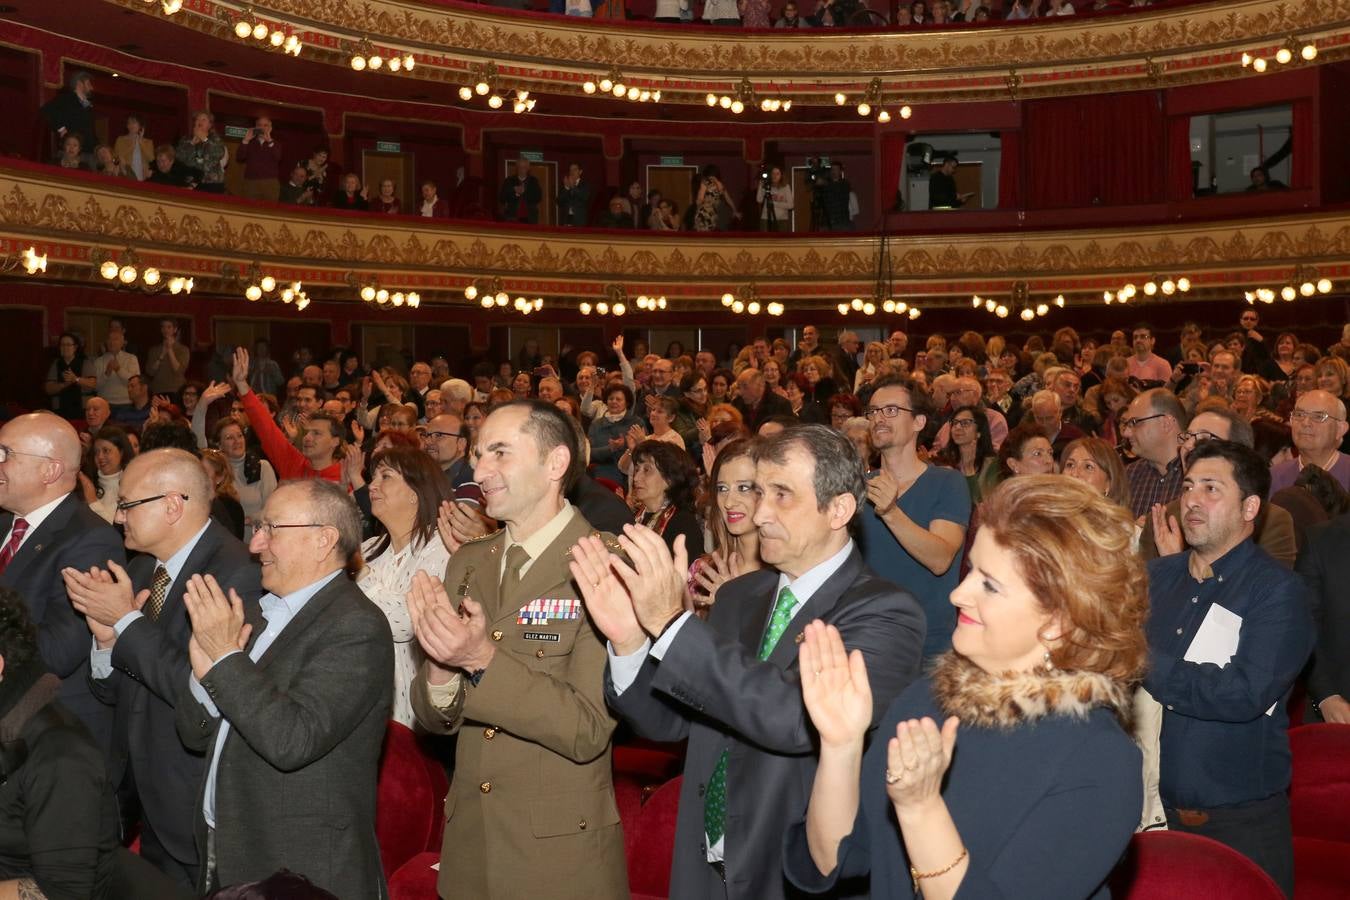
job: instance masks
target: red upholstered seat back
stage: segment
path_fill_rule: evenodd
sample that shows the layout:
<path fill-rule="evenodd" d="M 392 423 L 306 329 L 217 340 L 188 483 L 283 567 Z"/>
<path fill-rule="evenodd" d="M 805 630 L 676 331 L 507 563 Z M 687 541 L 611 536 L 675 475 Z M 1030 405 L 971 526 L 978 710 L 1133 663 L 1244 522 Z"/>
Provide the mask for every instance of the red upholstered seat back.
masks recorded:
<path fill-rule="evenodd" d="M 669 893 L 671 867 L 682 776 L 677 776 L 656 789 L 642 806 L 633 835 L 626 837 L 630 889 L 634 900 L 653 900 L 667 897 Z"/>
<path fill-rule="evenodd" d="M 406 726 L 390 721 L 387 725 L 377 786 L 376 832 L 386 879 L 416 854 L 429 849 L 443 822 L 443 803 L 445 792 L 445 778 L 442 772 L 438 785 L 433 770 L 414 733 Z"/>
<path fill-rule="evenodd" d="M 1293 833 L 1298 836 L 1350 843 L 1350 725 L 1319 723 L 1300 726 L 1288 732 L 1293 759 L 1293 771 L 1290 796 Z"/>
<path fill-rule="evenodd" d="M 1181 832 L 1157 831 L 1134 835 L 1124 860 L 1110 877 L 1113 900 L 1276 900 L 1282 900 L 1283 894 L 1271 879 L 1253 862 L 1233 849 L 1207 838 Z"/>

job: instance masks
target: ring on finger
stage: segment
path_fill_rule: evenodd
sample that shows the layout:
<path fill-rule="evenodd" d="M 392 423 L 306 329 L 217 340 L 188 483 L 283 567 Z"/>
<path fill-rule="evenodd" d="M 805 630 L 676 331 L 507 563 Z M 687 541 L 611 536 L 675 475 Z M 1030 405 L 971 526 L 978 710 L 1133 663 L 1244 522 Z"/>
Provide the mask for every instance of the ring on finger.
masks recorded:
<path fill-rule="evenodd" d="M 890 769 L 886 769 L 885 774 L 885 780 L 888 785 L 898 784 L 902 779 L 904 773 L 893 773 Z"/>

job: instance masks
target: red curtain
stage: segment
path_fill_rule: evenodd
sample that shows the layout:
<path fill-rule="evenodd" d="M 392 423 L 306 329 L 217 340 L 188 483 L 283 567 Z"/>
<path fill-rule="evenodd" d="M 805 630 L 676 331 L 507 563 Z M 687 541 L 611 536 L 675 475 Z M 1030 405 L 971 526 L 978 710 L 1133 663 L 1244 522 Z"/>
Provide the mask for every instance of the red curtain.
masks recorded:
<path fill-rule="evenodd" d="M 1157 91 L 1028 102 L 1024 115 L 1027 162 L 1026 207 L 1035 208 L 1146 203 L 1158 200 L 1163 196 L 1164 144 L 1164 121 Z"/>
<path fill-rule="evenodd" d="M 1293 101 L 1292 106 L 1290 178 L 1292 188 L 1306 188 L 1313 187 L 1313 175 L 1317 149 L 1317 139 L 1312 98 L 1305 98 Z"/>
<path fill-rule="evenodd" d="M 1022 133 L 1016 130 L 1007 130 L 1000 133 L 1000 155 L 998 208 L 1003 209 L 1018 209 L 1021 197 L 1022 157 L 1021 149 Z"/>
<path fill-rule="evenodd" d="M 1174 201 L 1189 199 L 1193 197 L 1195 188 L 1190 149 L 1190 116 L 1178 116 L 1167 120 L 1167 145 L 1168 199 Z"/>
<path fill-rule="evenodd" d="M 880 204 L 885 211 L 894 208 L 904 167 L 904 152 L 908 137 L 905 132 L 883 132 L 880 137 L 881 167 L 880 175 L 881 191 Z"/>

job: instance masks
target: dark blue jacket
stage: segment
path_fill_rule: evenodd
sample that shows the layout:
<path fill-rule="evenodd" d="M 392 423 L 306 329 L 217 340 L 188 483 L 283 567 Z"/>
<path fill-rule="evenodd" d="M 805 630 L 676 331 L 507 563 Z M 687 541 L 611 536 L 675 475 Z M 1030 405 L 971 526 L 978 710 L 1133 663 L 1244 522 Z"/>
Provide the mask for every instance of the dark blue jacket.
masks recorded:
<path fill-rule="evenodd" d="M 1149 562 L 1151 612 L 1147 628 L 1150 650 L 1150 672 L 1143 684 L 1164 709 L 1160 754 L 1160 794 L 1166 806 L 1202 809 L 1259 801 L 1289 788 L 1291 765 L 1284 701 L 1312 651 L 1315 635 L 1306 583 L 1247 539 L 1213 564 L 1213 576 L 1198 583 L 1188 571 L 1189 553 L 1178 553 Z M 1215 603 L 1242 618 L 1236 653 L 1226 666 L 1183 660 L 1209 610 Z"/>
<path fill-rule="evenodd" d="M 956 897 L 1062 900 L 1109 897 L 1103 883 L 1125 849 L 1140 816 L 1143 802 L 1141 753 L 1108 708 L 1097 708 L 1083 718 L 1055 714 L 1008 729 L 960 726 L 943 796 L 969 856 L 969 866 Z M 852 833 L 840 844 L 836 871 L 822 877 L 809 854 L 804 820 L 791 827 L 785 838 L 785 872 L 789 880 L 808 893 L 830 893 L 839 881 L 869 877 L 872 900 L 911 900 L 915 897 L 904 846 L 884 784 L 887 745 L 900 721 L 928 716 L 940 723 L 946 718 L 933 695 L 931 677 L 912 684 L 887 710 L 862 762 L 859 811 Z"/>

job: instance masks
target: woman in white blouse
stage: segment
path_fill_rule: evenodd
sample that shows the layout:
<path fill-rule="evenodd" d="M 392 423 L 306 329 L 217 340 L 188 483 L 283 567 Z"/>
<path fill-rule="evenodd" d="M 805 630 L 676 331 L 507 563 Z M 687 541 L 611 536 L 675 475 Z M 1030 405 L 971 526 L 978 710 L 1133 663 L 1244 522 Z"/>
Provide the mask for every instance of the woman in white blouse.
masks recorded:
<path fill-rule="evenodd" d="M 368 482 L 372 516 L 378 521 L 377 534 L 362 545 L 365 564 L 356 582 L 388 618 L 395 645 L 394 696 L 391 719 L 411 728 L 414 721 L 410 703 L 410 689 L 421 661 L 421 652 L 416 641 L 405 599 L 415 572 L 422 571 L 439 579 L 444 576 L 450 555 L 437 532 L 437 514 L 442 502 L 454 499 L 451 488 L 441 469 L 422 451 L 406 447 L 393 447 L 375 453 Z"/>

